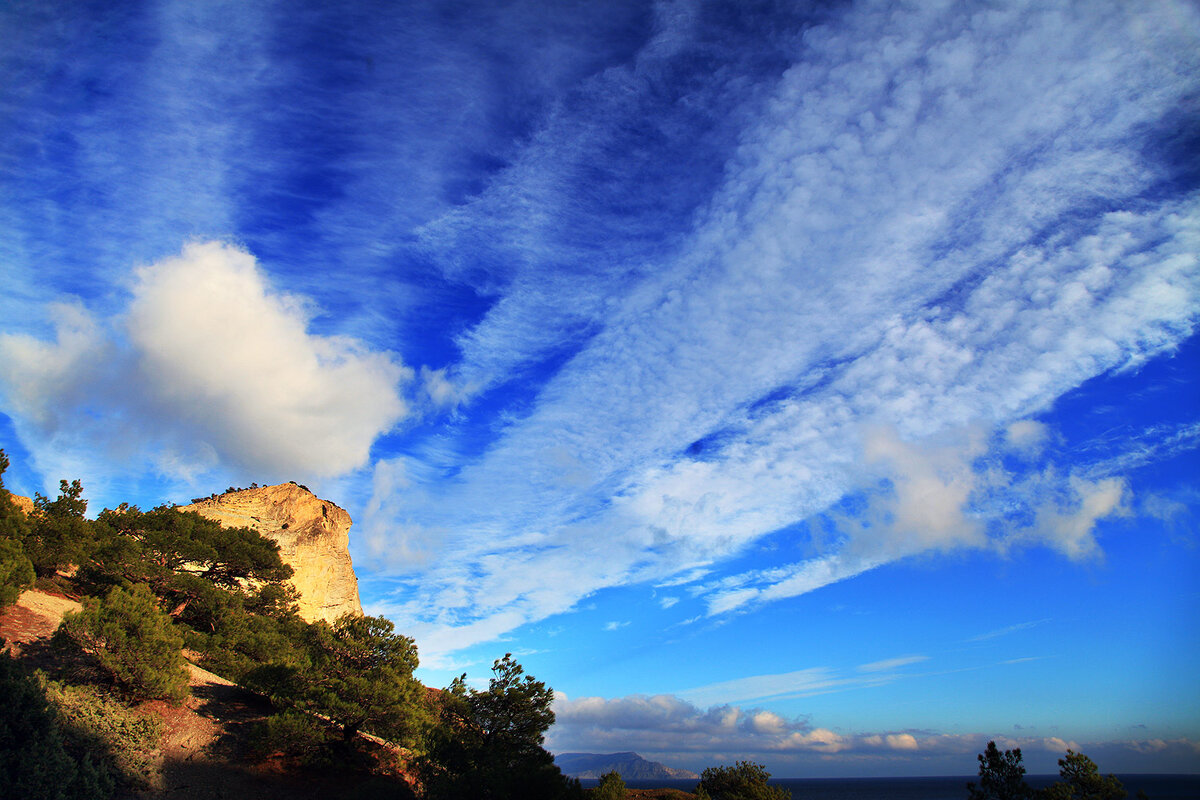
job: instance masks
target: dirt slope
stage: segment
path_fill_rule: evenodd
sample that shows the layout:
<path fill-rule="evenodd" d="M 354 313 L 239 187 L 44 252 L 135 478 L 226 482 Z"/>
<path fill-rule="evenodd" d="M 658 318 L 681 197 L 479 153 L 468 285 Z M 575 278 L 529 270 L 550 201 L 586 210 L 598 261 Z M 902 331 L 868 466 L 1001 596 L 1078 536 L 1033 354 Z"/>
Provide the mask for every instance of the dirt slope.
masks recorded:
<path fill-rule="evenodd" d="M 200 667 L 189 663 L 191 695 L 180 707 L 157 701 L 142 704 L 141 711 L 159 716 L 164 723 L 153 789 L 133 794 L 134 798 L 171 798 L 175 800 L 211 800 L 239 798 L 260 798 L 264 800 L 337 800 L 354 798 L 399 797 L 395 783 L 358 774 L 322 774 L 288 771 L 277 762 L 250 763 L 238 757 L 246 727 L 272 713 L 269 702 Z M 0 612 L 0 634 L 7 642 L 6 650 L 18 658 L 27 652 L 30 658 L 51 637 L 67 611 L 80 610 L 80 604 L 72 599 L 31 589 L 22 594 L 16 603 Z M 44 651 L 35 658 L 46 658 Z"/>

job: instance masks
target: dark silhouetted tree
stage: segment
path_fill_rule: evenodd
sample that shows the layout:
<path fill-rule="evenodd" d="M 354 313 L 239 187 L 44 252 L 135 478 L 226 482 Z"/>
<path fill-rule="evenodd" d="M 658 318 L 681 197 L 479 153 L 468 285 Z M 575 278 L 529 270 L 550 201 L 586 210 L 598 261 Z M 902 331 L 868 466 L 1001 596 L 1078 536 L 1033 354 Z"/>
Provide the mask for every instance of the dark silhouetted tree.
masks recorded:
<path fill-rule="evenodd" d="M 1084 754 L 1068 750 L 1065 758 L 1058 760 L 1061 780 L 1041 791 L 1038 796 L 1040 800 L 1122 800 L 1127 797 L 1127 792 L 1120 781 L 1113 775 L 1101 776 L 1095 763 Z"/>
<path fill-rule="evenodd" d="M 993 741 L 989 741 L 984 753 L 977 756 L 979 764 L 979 784 L 967 783 L 969 800 L 1026 800 L 1035 796 L 1033 790 L 1025 781 L 1026 770 L 1022 764 L 1022 754 L 1019 748 L 1000 752 Z"/>
<path fill-rule="evenodd" d="M 68 483 L 64 479 L 60 483 L 60 495 L 53 501 L 38 493 L 34 499 L 34 512 L 30 520 L 30 531 L 24 542 L 25 550 L 39 576 L 52 576 L 57 570 L 80 563 L 89 553 L 94 543 L 92 523 L 84 517 L 88 502 L 82 498 L 83 489 L 79 480 Z"/>
<path fill-rule="evenodd" d="M 543 745 L 545 731 L 554 723 L 553 690 L 526 674 L 510 653 L 495 662 L 487 691 L 467 690 L 464 676 L 457 679 L 439 696 L 439 720 L 429 739 L 428 754 L 422 770 L 428 796 L 434 800 L 469 797 L 481 800 L 549 800 L 553 798 L 580 797 L 582 793 L 578 781 L 565 778 Z"/>

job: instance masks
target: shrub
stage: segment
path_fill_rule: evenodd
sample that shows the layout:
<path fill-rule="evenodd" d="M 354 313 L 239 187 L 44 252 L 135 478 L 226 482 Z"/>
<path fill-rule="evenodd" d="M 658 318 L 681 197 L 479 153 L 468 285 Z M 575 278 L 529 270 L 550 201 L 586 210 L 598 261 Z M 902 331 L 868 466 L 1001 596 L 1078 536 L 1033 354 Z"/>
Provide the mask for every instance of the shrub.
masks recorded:
<path fill-rule="evenodd" d="M 154 754 L 161 737 L 162 723 L 161 718 L 134 710 L 92 685 L 74 686 L 51 680 L 42 680 L 42 686 L 47 698 L 58 710 L 59 723 L 67 736 L 69 746 L 82 752 L 106 756 L 99 766 L 125 784 L 137 788 L 149 788 L 155 771 Z"/>
<path fill-rule="evenodd" d="M 133 699 L 161 698 L 178 703 L 188 694 L 188 676 L 181 653 L 182 637 L 165 613 L 160 610 L 147 585 L 139 584 L 128 591 L 117 586 L 102 600 L 89 599 L 81 612 L 65 615 L 62 625 L 63 632 L 85 651 L 91 653 L 122 689 Z"/>
<path fill-rule="evenodd" d="M 86 754 L 77 759 L 68 752 L 63 731 L 54 708 L 48 701 L 37 681 L 24 673 L 14 659 L 0 653 L 0 695 L 4 702 L 4 713 L 0 715 L 0 784 L 5 795 L 30 800 L 88 800 L 111 797 L 114 787 L 113 779 Z"/>

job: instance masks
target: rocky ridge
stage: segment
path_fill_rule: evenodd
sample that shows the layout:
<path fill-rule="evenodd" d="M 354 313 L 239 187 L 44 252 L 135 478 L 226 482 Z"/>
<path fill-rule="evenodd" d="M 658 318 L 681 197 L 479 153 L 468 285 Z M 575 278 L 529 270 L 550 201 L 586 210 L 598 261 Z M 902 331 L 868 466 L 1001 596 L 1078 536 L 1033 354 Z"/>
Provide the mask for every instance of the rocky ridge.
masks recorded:
<path fill-rule="evenodd" d="M 348 548 L 351 519 L 346 511 L 330 501 L 320 499 L 306 488 L 294 483 L 229 491 L 179 507 L 183 511 L 194 511 L 227 527 L 249 527 L 278 543 L 282 560 L 294 569 L 292 581 L 300 596 L 299 613 L 307 621 L 325 620 L 332 621 L 346 613 L 362 614 L 357 582 Z"/>
<path fill-rule="evenodd" d="M 18 509 L 19 509 L 28 516 L 33 514 L 34 509 L 34 504 L 32 499 L 30 498 L 14 494 L 10 494 L 9 496 Z"/>
<path fill-rule="evenodd" d="M 555 762 L 566 775 L 581 778 L 598 778 L 607 772 L 616 771 L 625 780 L 698 779 L 699 775 L 688 770 L 669 767 L 661 763 L 646 760 L 634 751 L 608 754 L 580 753 L 564 753 L 555 755 Z"/>

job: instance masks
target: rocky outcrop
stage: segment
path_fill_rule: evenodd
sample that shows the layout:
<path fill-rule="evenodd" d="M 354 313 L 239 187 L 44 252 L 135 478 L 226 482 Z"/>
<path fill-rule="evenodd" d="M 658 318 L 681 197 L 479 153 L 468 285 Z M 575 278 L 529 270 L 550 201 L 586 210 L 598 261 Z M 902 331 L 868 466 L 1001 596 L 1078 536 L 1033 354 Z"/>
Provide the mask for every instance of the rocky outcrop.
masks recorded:
<path fill-rule="evenodd" d="M 565 753 L 556 755 L 554 759 L 557 766 L 568 776 L 580 778 L 599 778 L 607 772 L 615 771 L 625 780 L 656 780 L 665 779 L 682 780 L 699 779 L 699 775 L 688 770 L 669 767 L 659 762 L 648 761 L 633 751 L 608 754 L 578 753 Z"/>
<path fill-rule="evenodd" d="M 9 494 L 11 499 L 18 509 L 27 515 L 32 515 L 34 508 L 34 504 L 31 498 L 13 494 Z"/>
<path fill-rule="evenodd" d="M 302 617 L 310 621 L 321 619 L 331 621 L 348 612 L 362 614 L 357 582 L 348 550 L 349 532 L 352 522 L 347 512 L 331 502 L 318 498 L 306 488 L 294 483 L 226 492 L 179 508 L 184 511 L 194 511 L 227 527 L 249 527 L 278 543 L 282 560 L 294 569 L 292 581 L 300 595 L 299 610 Z"/>

